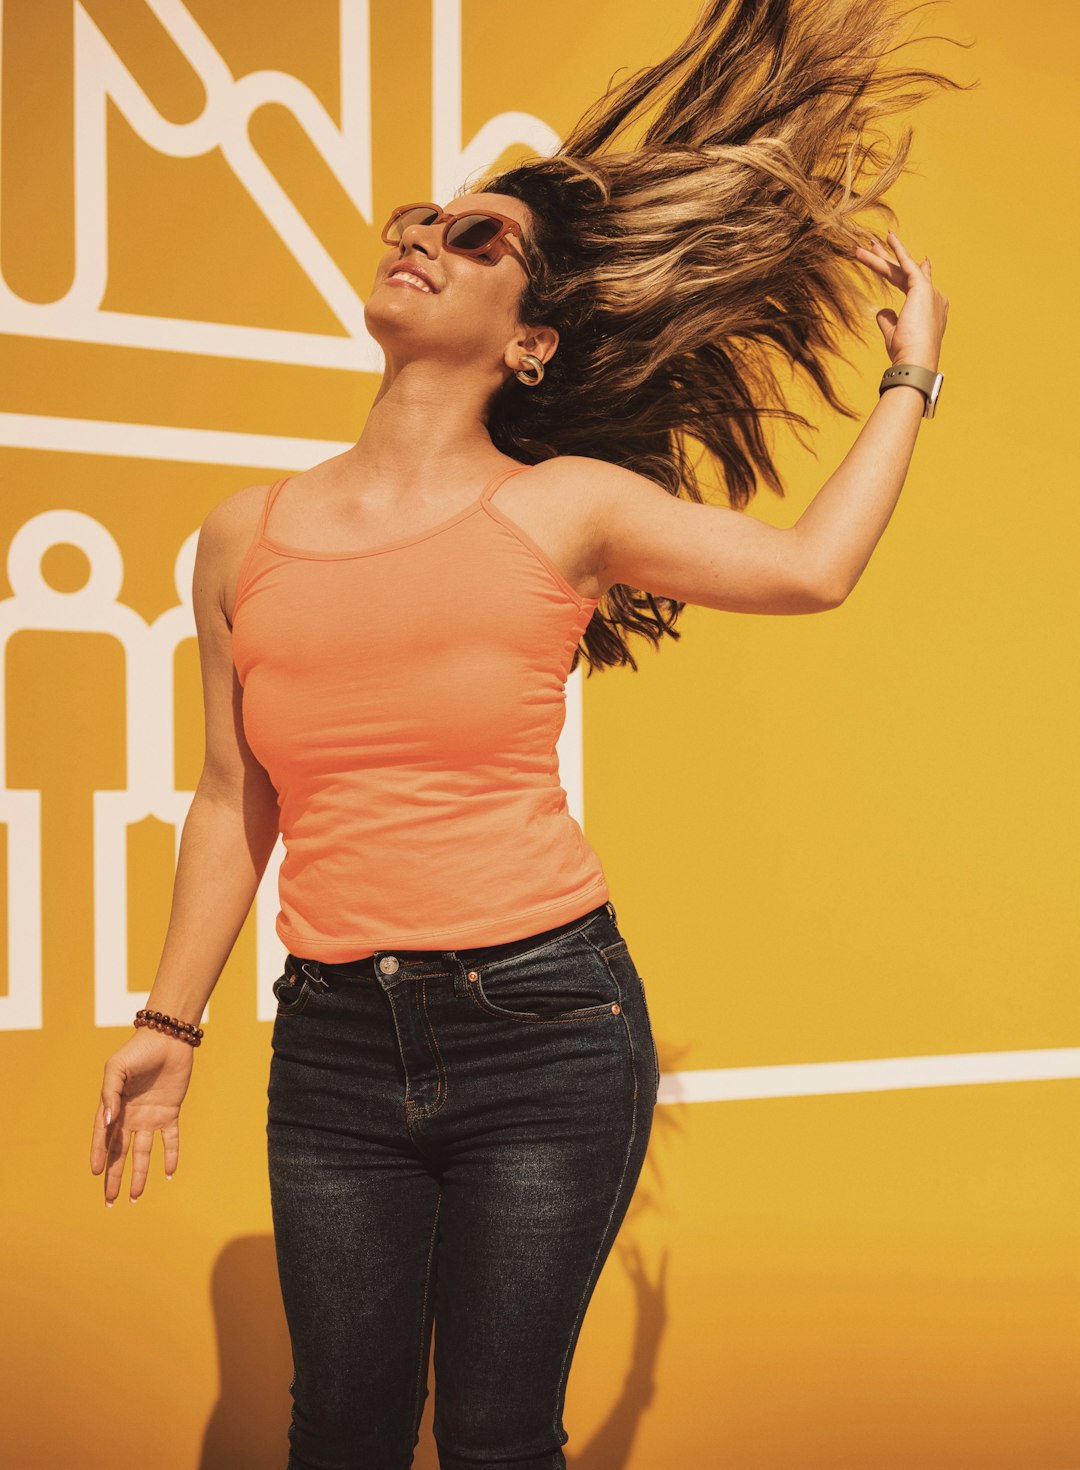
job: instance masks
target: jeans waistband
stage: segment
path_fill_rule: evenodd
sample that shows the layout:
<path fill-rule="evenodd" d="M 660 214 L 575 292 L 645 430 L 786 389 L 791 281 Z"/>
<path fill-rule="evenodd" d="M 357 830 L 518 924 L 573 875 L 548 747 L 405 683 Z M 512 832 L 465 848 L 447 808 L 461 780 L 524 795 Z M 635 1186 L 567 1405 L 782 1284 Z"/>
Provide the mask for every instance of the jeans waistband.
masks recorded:
<path fill-rule="evenodd" d="M 318 985 L 323 976 L 359 977 L 375 977 L 377 958 L 390 952 L 404 964 L 431 965 L 457 960 L 467 964 L 488 964 L 526 952 L 581 929 L 603 914 L 617 927 L 616 913 L 612 902 L 606 901 L 585 913 L 558 926 L 511 941 L 485 946 L 478 946 L 453 950 L 414 950 L 399 948 L 379 951 L 355 960 L 332 963 L 290 954 L 286 957 L 285 972 L 290 975 L 296 974 L 305 975 Z"/>

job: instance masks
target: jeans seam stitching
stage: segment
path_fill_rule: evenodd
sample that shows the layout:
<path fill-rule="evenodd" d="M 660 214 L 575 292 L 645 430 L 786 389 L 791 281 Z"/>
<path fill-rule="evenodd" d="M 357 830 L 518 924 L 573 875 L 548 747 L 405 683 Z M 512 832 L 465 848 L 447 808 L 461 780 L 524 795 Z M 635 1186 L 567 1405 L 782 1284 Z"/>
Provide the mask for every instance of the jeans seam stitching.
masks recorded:
<path fill-rule="evenodd" d="M 643 976 L 638 972 L 638 986 L 641 996 L 649 1034 L 653 1050 L 655 1081 L 658 1090 L 660 1085 L 660 1069 L 658 1049 L 655 1038 L 655 1034 L 651 1019 Z"/>
<path fill-rule="evenodd" d="M 434 1049 L 437 1063 L 437 1088 L 436 1095 L 432 1103 L 421 1110 L 417 1109 L 417 1116 L 428 1117 L 439 1111 L 448 1099 L 449 1089 L 448 1077 L 434 1029 L 431 1023 L 427 1005 L 427 986 L 422 977 L 421 982 L 421 1001 L 424 1024 Z"/>
<path fill-rule="evenodd" d="M 421 1310 L 419 1356 L 413 1412 L 413 1435 L 414 1441 L 419 1427 L 421 1386 L 426 1366 L 426 1354 L 424 1350 L 424 1343 L 428 1300 L 437 1229 L 443 1194 L 440 1188 L 433 1220 L 425 1278 L 424 1293 Z"/>
<path fill-rule="evenodd" d="M 571 1349 L 580 1330 L 589 1293 L 598 1278 L 597 1263 L 603 1253 L 616 1207 L 620 1198 L 638 1128 L 638 1107 L 636 1090 L 631 1112 L 632 1122 L 621 1171 L 600 1243 L 594 1257 L 592 1269 L 583 1291 L 575 1317 L 574 1327 L 570 1335 L 561 1365 L 552 1427 L 553 1433 L 558 1434 L 560 1413 L 560 1399 L 564 1398 Z"/>

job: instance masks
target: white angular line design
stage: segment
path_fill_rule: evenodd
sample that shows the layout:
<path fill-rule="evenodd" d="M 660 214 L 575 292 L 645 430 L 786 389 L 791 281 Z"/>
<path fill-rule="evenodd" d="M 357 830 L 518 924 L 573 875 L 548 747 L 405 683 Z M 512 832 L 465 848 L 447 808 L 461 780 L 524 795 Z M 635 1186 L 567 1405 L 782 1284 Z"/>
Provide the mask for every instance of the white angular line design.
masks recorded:
<path fill-rule="evenodd" d="M 180 0 L 144 0 L 206 89 L 206 107 L 197 119 L 174 124 L 157 109 L 79 0 L 74 0 L 74 156 L 75 276 L 65 296 L 48 303 L 29 302 L 10 290 L 0 272 L 0 331 L 37 337 L 371 372 L 382 371 L 383 354 L 364 326 L 362 300 L 313 229 L 257 154 L 247 134 L 251 117 L 260 107 L 274 103 L 289 110 L 368 225 L 373 224 L 370 20 L 368 0 L 339 0 L 341 126 L 336 125 L 311 89 L 287 72 L 267 68 L 234 79 L 221 55 Z M 106 116 L 110 99 L 142 141 L 166 157 L 197 157 L 219 148 L 237 180 L 344 329 L 341 335 L 104 310 L 101 305 L 109 276 Z M 432 0 L 433 186 L 437 198 L 452 196 L 464 171 L 482 168 L 516 142 L 549 153 L 560 140 L 547 124 L 530 114 L 506 111 L 488 120 L 466 147 L 461 140 L 461 0 Z"/>

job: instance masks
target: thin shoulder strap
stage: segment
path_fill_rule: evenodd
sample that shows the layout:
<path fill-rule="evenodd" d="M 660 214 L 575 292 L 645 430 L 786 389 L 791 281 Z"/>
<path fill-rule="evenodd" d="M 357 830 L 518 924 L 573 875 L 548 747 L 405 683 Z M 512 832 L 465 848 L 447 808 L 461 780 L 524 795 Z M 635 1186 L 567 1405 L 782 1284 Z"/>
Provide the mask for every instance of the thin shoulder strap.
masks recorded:
<path fill-rule="evenodd" d="M 480 504 L 486 504 L 499 486 L 509 478 L 524 471 L 534 467 L 530 465 L 520 464 L 498 472 L 488 484 L 480 498 Z"/>
<path fill-rule="evenodd" d="M 267 522 L 271 507 L 281 488 L 290 476 L 284 476 L 270 485 L 264 498 L 262 510 L 255 538 L 260 539 L 265 535 Z"/>

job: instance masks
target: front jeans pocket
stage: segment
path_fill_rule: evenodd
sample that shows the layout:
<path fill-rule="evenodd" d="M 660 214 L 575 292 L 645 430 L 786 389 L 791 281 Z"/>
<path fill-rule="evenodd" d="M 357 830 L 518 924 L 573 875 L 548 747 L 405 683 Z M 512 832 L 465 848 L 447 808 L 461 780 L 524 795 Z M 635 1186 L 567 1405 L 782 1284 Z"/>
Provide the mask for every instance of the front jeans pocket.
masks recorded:
<path fill-rule="evenodd" d="M 302 982 L 284 972 L 273 984 L 272 988 L 277 1004 L 276 1016 L 292 1016 L 304 1010 L 314 991 L 310 979 L 305 975 Z"/>
<path fill-rule="evenodd" d="M 486 965 L 467 967 L 469 996 L 480 1009 L 496 1017 L 525 1024 L 553 1024 L 579 1022 L 620 1014 L 622 995 L 617 981 L 597 950 L 577 935 L 520 955 Z"/>

